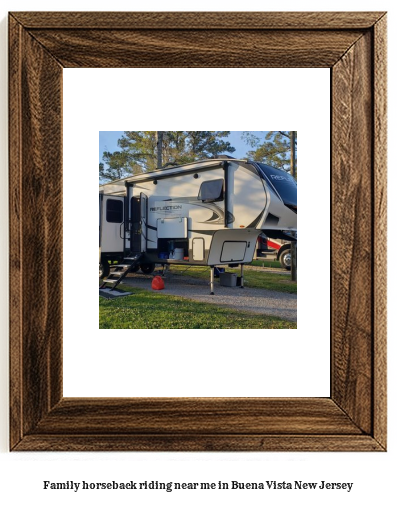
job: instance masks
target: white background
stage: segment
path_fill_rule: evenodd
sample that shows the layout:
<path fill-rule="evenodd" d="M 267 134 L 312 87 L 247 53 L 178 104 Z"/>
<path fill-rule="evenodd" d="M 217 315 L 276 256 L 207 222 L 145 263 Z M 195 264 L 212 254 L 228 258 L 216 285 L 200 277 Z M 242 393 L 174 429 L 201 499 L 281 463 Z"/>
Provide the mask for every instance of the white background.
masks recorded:
<path fill-rule="evenodd" d="M 7 331 L 8 313 L 7 276 L 4 268 L 4 282 L 0 296 L 0 307 L 2 311 L 0 349 L 1 353 L 0 366 L 1 375 L 0 400 L 0 498 L 3 504 L 21 506 L 27 504 L 49 506 L 86 505 L 89 500 L 99 506 L 114 503 L 119 506 L 162 504 L 167 505 L 217 505 L 222 502 L 234 505 L 246 504 L 250 506 L 304 504 L 308 506 L 329 505 L 353 506 L 393 505 L 395 497 L 395 471 L 397 463 L 395 403 L 396 397 L 396 375 L 395 371 L 396 347 L 392 334 L 395 330 L 393 308 L 389 311 L 389 444 L 387 453 L 279 453 L 275 454 L 259 453 L 191 453 L 126 453 L 122 454 L 112 453 L 38 453 L 24 454 L 8 453 L 8 348 Z M 106 481 L 148 480 L 171 481 L 228 481 L 235 480 L 248 482 L 269 480 L 286 481 L 302 480 L 306 481 L 355 482 L 351 493 L 332 491 L 322 494 L 318 491 L 266 491 L 262 492 L 248 491 L 236 492 L 204 491 L 193 494 L 187 491 L 168 493 L 163 492 L 129 493 L 100 492 L 96 493 L 48 492 L 42 490 L 42 480 L 58 482 L 67 480 Z M 0 215 L 2 219 L 1 253 L 1 266 L 7 266 L 7 137 L 7 87 L 6 72 L 1 73 L 0 123 L 1 183 Z M 70 1 L 61 10 L 90 10 L 91 5 L 97 10 L 119 9 L 126 10 L 186 9 L 186 3 L 169 0 L 165 6 L 162 2 L 148 1 L 144 3 L 119 1 L 116 6 L 99 0 L 95 3 Z M 396 7 L 392 1 L 377 2 L 327 1 L 321 3 L 321 10 L 389 10 L 389 47 L 396 48 Z M 190 10 L 269 10 L 274 9 L 297 10 L 297 3 L 287 0 L 281 5 L 273 2 L 251 1 L 240 3 L 204 1 L 199 4 L 190 3 Z M 0 56 L 3 72 L 6 67 L 7 57 L 6 41 L 7 37 L 6 10 L 33 10 L 31 2 L 6 0 L 2 12 L 0 27 L 2 49 Z M 396 111 L 395 94 L 395 57 L 390 50 L 389 111 Z M 54 3 L 38 0 L 33 6 L 38 10 L 54 10 Z M 318 10 L 318 2 L 301 1 L 298 8 L 306 10 Z M 395 199 L 389 190 L 390 217 L 396 216 Z M 390 116 L 390 140 L 396 138 L 395 117 Z M 389 189 L 396 188 L 396 175 L 391 170 L 389 178 Z M 389 287 L 395 278 L 395 267 L 389 263 Z M 395 246 L 391 235 L 389 250 Z"/>
<path fill-rule="evenodd" d="M 230 396 L 329 396 L 330 259 L 329 240 L 330 208 L 329 136 L 330 116 L 330 69 L 64 69 L 64 395 L 69 396 L 185 396 L 193 397 Z M 97 228 L 86 224 L 97 224 L 98 130 L 149 130 L 151 125 L 166 130 L 261 130 L 297 130 L 299 146 L 299 259 L 298 330 L 168 330 L 98 330 L 97 264 L 85 262 L 84 273 L 87 277 L 83 291 L 76 291 L 76 247 L 89 259 L 97 258 Z M 310 252 L 306 245 L 313 245 L 314 230 L 320 233 L 321 250 Z M 150 106 L 160 84 L 163 100 L 156 101 L 156 108 Z M 76 152 L 80 169 L 76 178 Z M 76 298 L 84 301 L 82 305 L 76 304 Z M 288 88 L 294 83 L 294 95 Z M 317 283 L 321 276 L 321 290 Z M 312 174 L 316 174 L 314 186 Z"/>

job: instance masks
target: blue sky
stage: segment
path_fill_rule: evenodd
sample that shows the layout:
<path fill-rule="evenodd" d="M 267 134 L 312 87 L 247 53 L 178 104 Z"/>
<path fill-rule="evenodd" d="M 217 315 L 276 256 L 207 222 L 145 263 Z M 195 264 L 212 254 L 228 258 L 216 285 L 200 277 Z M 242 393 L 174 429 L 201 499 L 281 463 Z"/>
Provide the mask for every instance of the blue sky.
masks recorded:
<path fill-rule="evenodd" d="M 124 131 L 99 131 L 99 161 L 102 162 L 102 155 L 104 151 L 114 152 L 118 150 L 117 141 L 122 135 Z M 244 158 L 247 152 L 251 149 L 241 138 L 243 131 L 231 131 L 230 135 L 227 139 L 230 143 L 230 144 L 236 148 L 236 151 L 231 155 L 236 158 Z M 250 131 L 254 134 L 263 139 L 267 131 Z"/>

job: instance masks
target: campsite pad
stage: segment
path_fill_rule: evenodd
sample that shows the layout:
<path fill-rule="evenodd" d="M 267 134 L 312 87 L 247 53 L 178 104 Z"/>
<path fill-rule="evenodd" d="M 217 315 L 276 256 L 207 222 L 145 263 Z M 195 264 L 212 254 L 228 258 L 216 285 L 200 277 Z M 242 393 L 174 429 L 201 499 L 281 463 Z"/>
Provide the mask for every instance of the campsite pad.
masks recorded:
<path fill-rule="evenodd" d="M 274 316 L 291 321 L 297 321 L 297 295 L 264 289 L 252 288 L 246 285 L 245 288 L 221 286 L 217 280 L 215 283 L 215 295 L 210 295 L 209 280 L 184 276 L 168 272 L 165 279 L 165 288 L 160 293 L 183 297 L 192 300 L 214 304 L 218 306 L 226 306 L 238 310 L 249 311 L 255 313 Z M 123 280 L 123 284 L 132 288 L 142 288 L 147 290 L 151 290 L 151 286 L 152 276 L 142 275 L 138 273 L 128 275 Z"/>
<path fill-rule="evenodd" d="M 99 289 L 99 296 L 109 299 L 131 295 L 134 294 L 131 292 L 127 292 L 121 291 L 116 289 L 112 290 L 108 288 L 103 288 L 105 289 Z"/>

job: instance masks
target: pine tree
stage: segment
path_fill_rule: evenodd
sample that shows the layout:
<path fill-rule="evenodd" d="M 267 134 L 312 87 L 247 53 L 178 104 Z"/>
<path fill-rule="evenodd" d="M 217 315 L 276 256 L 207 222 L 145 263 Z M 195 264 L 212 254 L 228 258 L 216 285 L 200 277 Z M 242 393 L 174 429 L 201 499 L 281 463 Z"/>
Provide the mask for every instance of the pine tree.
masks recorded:
<path fill-rule="evenodd" d="M 102 157 L 103 161 L 99 166 L 100 181 L 119 179 L 134 174 L 156 170 L 161 158 L 163 167 L 169 165 L 178 165 L 205 158 L 216 157 L 223 153 L 232 153 L 236 150 L 225 139 L 231 131 L 160 131 L 125 131 L 117 143 L 120 150 L 113 153 L 105 152 Z M 158 150 L 159 145 L 162 149 L 160 154 Z"/>
<path fill-rule="evenodd" d="M 256 148 L 247 153 L 247 157 L 253 160 L 265 163 L 271 166 L 290 172 L 291 168 L 291 150 L 290 131 L 267 131 L 264 142 L 262 144 L 260 138 L 248 132 L 244 132 L 243 138 L 252 148 Z M 296 140 L 295 146 L 297 146 L 297 142 Z"/>

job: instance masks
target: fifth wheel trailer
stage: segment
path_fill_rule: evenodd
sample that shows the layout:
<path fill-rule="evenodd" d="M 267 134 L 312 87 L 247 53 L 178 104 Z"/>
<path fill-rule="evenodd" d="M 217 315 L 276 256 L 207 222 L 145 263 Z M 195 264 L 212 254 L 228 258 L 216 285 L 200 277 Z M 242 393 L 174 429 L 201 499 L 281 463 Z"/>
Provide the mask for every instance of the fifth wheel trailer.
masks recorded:
<path fill-rule="evenodd" d="M 213 293 L 213 283 L 214 267 L 224 265 L 241 266 L 241 280 L 243 286 L 243 265 L 252 261 L 258 236 L 263 233 L 271 237 L 292 240 L 297 226 L 297 184 L 293 177 L 283 171 L 258 162 L 234 159 L 226 156 L 183 165 L 168 167 L 101 185 L 99 189 L 99 243 L 100 277 L 105 278 L 111 272 L 106 281 L 115 287 L 127 273 L 140 269 L 145 273 L 152 273 L 156 264 L 178 264 L 211 266 L 211 293 Z"/>

